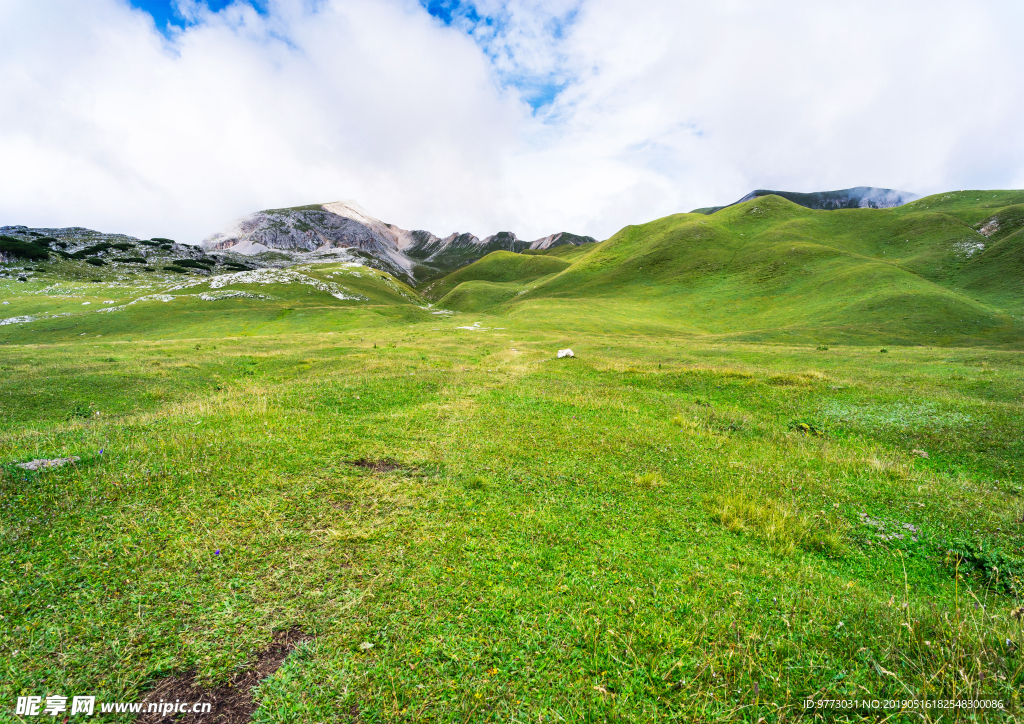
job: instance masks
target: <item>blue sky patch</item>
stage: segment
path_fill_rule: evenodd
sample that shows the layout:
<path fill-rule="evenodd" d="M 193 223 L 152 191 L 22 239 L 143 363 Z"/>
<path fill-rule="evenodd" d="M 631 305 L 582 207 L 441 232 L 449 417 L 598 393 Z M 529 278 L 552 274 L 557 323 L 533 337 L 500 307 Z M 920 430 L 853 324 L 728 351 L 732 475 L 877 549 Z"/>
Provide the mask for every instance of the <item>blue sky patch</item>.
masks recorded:
<path fill-rule="evenodd" d="M 440 20 L 447 25 L 459 20 L 464 19 L 474 25 L 479 23 L 483 20 L 472 3 L 464 3 L 459 0 L 421 0 L 421 3 L 430 15 Z"/>
<path fill-rule="evenodd" d="M 540 81 L 529 79 L 522 79 L 517 82 L 512 80 L 513 85 L 520 91 L 522 99 L 529 104 L 535 112 L 540 109 L 552 103 L 559 93 L 568 86 L 568 82 Z"/>
<path fill-rule="evenodd" d="M 158 30 L 166 32 L 170 26 L 184 27 L 186 20 L 178 10 L 176 0 L 129 0 L 129 5 L 147 12 L 153 17 Z M 230 5 L 235 0 L 205 0 L 205 5 L 210 9 L 216 12 Z M 260 11 L 258 3 L 255 8 Z"/>
<path fill-rule="evenodd" d="M 474 3 L 466 0 L 419 0 L 422 7 L 433 17 L 448 26 L 460 29 L 472 36 L 485 54 L 495 66 L 498 82 L 506 88 L 514 88 L 535 113 L 550 105 L 564 89 L 570 85 L 570 81 L 555 67 L 547 68 L 541 72 L 524 70 L 515 57 L 515 45 L 504 42 L 513 30 L 512 24 L 516 20 L 505 9 L 494 15 L 481 15 Z M 578 7 L 560 16 L 551 16 L 544 25 L 544 37 L 534 40 L 554 46 L 563 40 L 578 16 Z"/>

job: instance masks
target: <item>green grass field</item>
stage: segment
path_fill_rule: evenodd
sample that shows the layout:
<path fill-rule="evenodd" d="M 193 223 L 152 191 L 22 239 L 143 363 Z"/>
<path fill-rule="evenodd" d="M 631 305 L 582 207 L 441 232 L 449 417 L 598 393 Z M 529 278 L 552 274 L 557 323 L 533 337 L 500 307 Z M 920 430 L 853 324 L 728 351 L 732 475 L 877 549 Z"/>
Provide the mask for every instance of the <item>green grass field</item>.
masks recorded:
<path fill-rule="evenodd" d="M 59 262 L 26 282 L 0 278 L 0 479 L 0 721 L 37 721 L 12 714 L 17 696 L 92 694 L 105 701 L 140 701 L 164 677 L 194 672 L 202 686 L 217 687 L 249 667 L 276 632 L 298 626 L 313 637 L 256 689 L 257 722 L 1018 721 L 1022 715 L 1024 541 L 1024 368 L 1013 266 L 1020 257 L 1012 193 L 983 201 L 934 197 L 891 211 L 812 212 L 764 198 L 708 216 L 684 215 L 626 229 L 602 244 L 501 261 L 492 255 L 460 271 L 437 305 L 383 273 L 352 265 L 310 265 L 249 275 L 134 278 L 77 279 Z M 963 231 L 998 214 L 1005 220 L 980 252 L 950 266 Z M 909 700 L 1002 701 L 1003 710 L 900 709 Z M 896 709 L 805 710 L 806 700 L 893 700 Z M 76 465 L 29 473 L 14 463 L 73 455 Z M 885 234 L 904 238 L 894 265 L 887 260 Z M 471 300 L 484 283 L 497 303 Z M 577 357 L 554 359 L 567 346 Z"/>

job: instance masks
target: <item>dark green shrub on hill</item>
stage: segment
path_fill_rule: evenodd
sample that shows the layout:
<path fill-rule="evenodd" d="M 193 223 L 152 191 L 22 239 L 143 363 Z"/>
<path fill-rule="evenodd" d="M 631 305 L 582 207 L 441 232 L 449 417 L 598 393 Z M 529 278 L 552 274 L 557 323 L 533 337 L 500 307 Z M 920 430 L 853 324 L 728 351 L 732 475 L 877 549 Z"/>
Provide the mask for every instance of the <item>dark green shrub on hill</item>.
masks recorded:
<path fill-rule="evenodd" d="M 122 251 L 128 251 L 133 248 L 133 244 L 120 242 L 110 244 L 110 247 Z"/>
<path fill-rule="evenodd" d="M 172 249 L 172 245 L 170 244 L 161 244 L 158 248 L 165 250 L 170 250 Z"/>
<path fill-rule="evenodd" d="M 253 268 L 243 264 L 235 262 L 227 261 L 229 262 L 224 262 L 224 266 L 229 269 L 235 271 L 245 271 L 250 270 Z"/>
<path fill-rule="evenodd" d="M 187 273 L 187 269 L 177 266 L 172 265 L 163 267 L 163 271 L 170 271 L 176 273 Z"/>
<path fill-rule="evenodd" d="M 177 259 L 170 262 L 174 265 L 181 267 L 199 269 L 208 271 L 209 267 L 195 260 L 187 259 Z"/>
<path fill-rule="evenodd" d="M 24 241 L 8 236 L 4 235 L 0 237 L 0 255 L 31 260 L 44 260 L 50 257 L 45 247 L 33 242 Z"/>
<path fill-rule="evenodd" d="M 113 248 L 113 244 L 106 242 L 102 242 L 85 248 L 66 256 L 66 258 L 77 260 L 81 260 L 86 258 Z"/>
<path fill-rule="evenodd" d="M 158 237 L 154 237 L 150 240 L 162 244 L 172 244 L 175 242 L 171 239 Z"/>
<path fill-rule="evenodd" d="M 106 264 L 105 261 L 97 257 L 91 257 L 84 260 L 88 263 L 94 266 L 102 266 Z"/>
<path fill-rule="evenodd" d="M 147 240 L 141 240 L 137 243 L 153 247 L 159 247 L 160 243 L 155 241 Z"/>
<path fill-rule="evenodd" d="M 131 263 L 146 264 L 147 260 L 142 257 L 122 257 L 111 259 L 114 261 L 125 263 Z"/>

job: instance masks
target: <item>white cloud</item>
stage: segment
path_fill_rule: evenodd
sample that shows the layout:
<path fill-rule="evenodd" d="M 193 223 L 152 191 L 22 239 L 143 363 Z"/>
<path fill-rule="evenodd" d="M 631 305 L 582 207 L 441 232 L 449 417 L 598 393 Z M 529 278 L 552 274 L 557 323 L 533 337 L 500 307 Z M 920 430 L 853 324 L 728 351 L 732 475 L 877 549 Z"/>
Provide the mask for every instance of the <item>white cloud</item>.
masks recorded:
<path fill-rule="evenodd" d="M 925 193 L 968 186 L 1015 186 L 1024 181 L 1024 134 L 1016 118 L 1024 108 L 1021 87 L 1024 53 L 1010 35 L 1024 14 L 1021 7 L 1007 3 L 895 2 L 841 3 L 669 2 L 624 4 L 611 0 L 586 2 L 568 41 L 580 81 L 561 95 L 550 112 L 567 120 L 558 127 L 598 174 L 580 174 L 575 193 L 598 208 L 611 208 L 626 189 L 635 190 L 628 211 L 636 221 L 696 206 L 732 201 L 755 187 L 810 191 L 862 185 L 886 186 Z M 523 157 L 524 166 L 551 159 L 547 147 Z M 596 203 L 594 178 L 609 179 L 605 201 Z M 630 219 L 611 213 L 623 224 Z"/>
<path fill-rule="evenodd" d="M 74 224 L 197 240 L 234 216 L 259 208 L 356 198 L 380 215 L 414 223 L 419 212 L 436 222 L 454 223 L 459 209 L 481 209 L 467 220 L 484 224 L 501 179 L 501 153 L 517 140 L 517 125 L 529 114 L 518 99 L 495 89 L 487 62 L 471 39 L 457 30 L 439 27 L 417 5 L 361 1 L 325 4 L 314 14 L 298 3 L 279 3 L 267 18 L 240 4 L 203 19 L 167 42 L 144 14 L 112 0 L 93 0 L 88 8 L 80 2 L 25 4 L 3 22 L 20 28 L 20 43 L 3 46 L 0 75 L 6 111 L 0 111 L 0 158 L 8 171 L 0 181 L 0 212 L 7 223 Z M 441 203 L 450 196 L 451 212 Z"/>
<path fill-rule="evenodd" d="M 279 0 L 264 15 L 238 3 L 216 14 L 193 2 L 194 24 L 167 40 L 147 16 L 119 0 L 7 0 L 0 9 L 0 168 L 0 224 L 73 225 L 196 241 L 233 218 L 260 208 L 353 198 L 384 220 L 441 234 L 456 230 L 485 234 L 507 228 L 530 238 L 563 229 L 608 236 L 623 225 L 707 204 L 730 202 L 755 187 L 806 191 L 875 184 L 924 193 L 952 188 L 1024 186 L 1024 133 L 1021 129 L 1024 52 L 1012 34 L 1024 18 L 1024 8 L 1009 2 L 785 2 L 662 0 L 626 3 L 616 0 L 479 2 L 478 13 L 495 21 L 475 25 L 463 18 L 447 28 L 412 0 Z M 532 113 L 538 87 L 563 88 L 553 101 Z"/>

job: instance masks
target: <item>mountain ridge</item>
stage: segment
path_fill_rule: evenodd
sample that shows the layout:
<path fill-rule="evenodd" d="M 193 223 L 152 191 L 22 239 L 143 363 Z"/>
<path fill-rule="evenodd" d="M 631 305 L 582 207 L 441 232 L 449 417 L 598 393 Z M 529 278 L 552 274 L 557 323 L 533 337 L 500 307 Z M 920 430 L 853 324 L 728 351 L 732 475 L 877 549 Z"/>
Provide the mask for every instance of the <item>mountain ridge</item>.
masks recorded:
<path fill-rule="evenodd" d="M 502 250 L 517 253 L 527 250 L 543 250 L 569 244 L 576 246 L 598 241 L 592 237 L 561 231 L 535 240 L 520 240 L 513 232 L 501 231 L 482 239 L 470 233 L 454 232 L 442 238 L 426 230 L 406 230 L 375 218 L 352 200 L 296 207 L 258 211 L 235 221 L 223 231 L 210 234 L 200 245 L 207 251 L 226 250 L 248 255 L 271 251 L 314 252 L 327 255 L 341 249 L 354 249 L 389 273 L 414 283 L 421 283 L 458 269 L 494 251 Z"/>
<path fill-rule="evenodd" d="M 919 195 L 909 192 L 877 187 L 860 186 L 841 190 L 818 192 L 793 192 L 763 189 L 756 189 L 735 202 L 722 206 L 706 207 L 695 209 L 690 213 L 714 214 L 722 209 L 741 204 L 756 198 L 772 195 L 779 196 L 806 208 L 818 210 L 829 210 L 859 208 L 895 208 L 919 199 Z"/>

